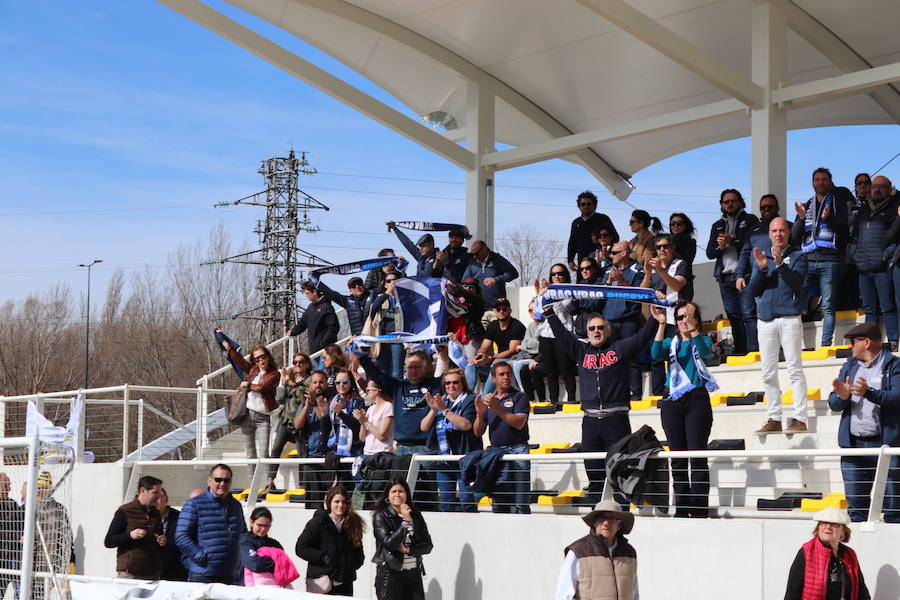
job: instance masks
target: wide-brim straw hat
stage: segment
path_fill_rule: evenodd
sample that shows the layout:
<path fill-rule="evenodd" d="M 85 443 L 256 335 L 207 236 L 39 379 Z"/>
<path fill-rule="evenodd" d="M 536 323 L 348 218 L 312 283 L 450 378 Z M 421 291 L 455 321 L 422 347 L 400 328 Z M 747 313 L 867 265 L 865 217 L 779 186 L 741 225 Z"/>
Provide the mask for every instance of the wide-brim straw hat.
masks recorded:
<path fill-rule="evenodd" d="M 594 527 L 597 516 L 602 513 L 615 513 L 621 520 L 621 525 L 620 530 L 623 534 L 627 534 L 632 531 L 634 524 L 634 515 L 627 511 L 623 511 L 618 503 L 612 500 L 606 500 L 597 503 L 592 511 L 582 517 L 584 522 L 590 527 Z"/>
<path fill-rule="evenodd" d="M 814 521 L 821 522 L 841 524 L 846 525 L 850 523 L 850 519 L 848 515 L 847 511 L 839 509 L 833 506 L 830 506 L 817 512 L 813 517 Z"/>

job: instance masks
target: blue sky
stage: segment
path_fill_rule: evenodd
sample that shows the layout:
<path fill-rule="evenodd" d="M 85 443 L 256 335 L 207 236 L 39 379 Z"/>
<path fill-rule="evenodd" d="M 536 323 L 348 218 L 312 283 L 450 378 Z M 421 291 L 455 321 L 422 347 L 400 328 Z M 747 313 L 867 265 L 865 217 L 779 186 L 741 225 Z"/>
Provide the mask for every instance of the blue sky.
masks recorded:
<path fill-rule="evenodd" d="M 114 269 L 162 268 L 167 254 L 180 242 L 192 243 L 221 221 L 238 241 L 256 242 L 251 230 L 259 213 L 253 207 L 213 208 L 214 203 L 236 199 L 262 189 L 258 161 L 293 149 L 306 151 L 320 174 L 307 180 L 303 188 L 332 208 L 314 217 L 323 232 L 301 239 L 301 246 L 336 263 L 363 257 L 386 245 L 398 245 L 379 223 L 389 218 L 462 221 L 464 212 L 464 173 L 443 160 L 151 0 L 82 0 L 71 2 L 36 0 L 26 3 L 0 2 L 0 170 L 0 301 L 21 298 L 62 281 L 81 291 L 85 273 L 73 265 L 99 257 L 105 262 L 94 269 L 95 292 L 101 290 Z M 662 161 L 635 175 L 632 202 L 665 219 L 673 206 L 685 207 L 698 226 L 698 243 L 705 244 L 721 188 L 736 187 L 749 195 L 750 143 L 746 138 L 711 146 Z M 594 189 L 621 232 L 626 230 L 630 208 L 614 200 L 583 170 L 560 160 L 498 173 L 496 197 L 497 236 L 524 223 L 539 224 L 549 238 L 565 240 L 578 190 Z M 809 173 L 819 165 L 830 166 L 838 183 L 849 185 L 855 172 L 877 169 L 900 148 L 900 128 L 892 125 L 798 131 L 789 134 L 788 197 L 793 200 L 809 196 Z M 410 112 L 381 90 L 303 42 L 221 3 L 210 3 L 303 56 L 403 111 Z M 898 172 L 900 158 L 884 172 L 890 177 Z"/>

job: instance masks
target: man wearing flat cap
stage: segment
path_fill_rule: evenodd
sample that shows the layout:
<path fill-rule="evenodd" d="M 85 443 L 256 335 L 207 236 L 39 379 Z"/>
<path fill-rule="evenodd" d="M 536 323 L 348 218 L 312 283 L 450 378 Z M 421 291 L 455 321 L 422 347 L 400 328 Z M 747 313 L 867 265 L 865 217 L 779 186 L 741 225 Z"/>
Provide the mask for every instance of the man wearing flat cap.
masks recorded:
<path fill-rule="evenodd" d="M 831 409 L 842 412 L 838 433 L 838 445 L 843 448 L 876 448 L 884 445 L 900 447 L 900 360 L 883 345 L 881 330 L 877 323 L 863 323 L 851 328 L 845 335 L 851 346 L 852 353 L 833 382 L 833 392 L 829 395 L 828 402 Z M 841 468 L 850 518 L 854 522 L 867 520 L 873 479 L 878 459 L 873 456 L 841 457 Z M 900 456 L 891 458 L 884 498 L 884 521 L 889 522 L 900 522 Z"/>
<path fill-rule="evenodd" d="M 412 240 L 402 231 L 397 227 L 393 221 L 387 221 L 388 231 L 393 231 L 403 245 L 411 254 L 417 263 L 417 268 L 416 275 L 420 277 L 435 277 L 440 275 L 435 273 L 436 263 L 435 241 L 433 236 L 429 233 L 423 234 L 414 245 Z"/>
<path fill-rule="evenodd" d="M 629 511 L 623 511 L 615 501 L 607 500 L 598 503 L 592 511 L 582 518 L 590 529 L 589 534 L 571 544 L 563 550 L 565 556 L 558 580 L 555 600 L 638 600 L 637 563 L 636 552 L 623 535 L 630 533 L 634 524 L 634 517 Z"/>

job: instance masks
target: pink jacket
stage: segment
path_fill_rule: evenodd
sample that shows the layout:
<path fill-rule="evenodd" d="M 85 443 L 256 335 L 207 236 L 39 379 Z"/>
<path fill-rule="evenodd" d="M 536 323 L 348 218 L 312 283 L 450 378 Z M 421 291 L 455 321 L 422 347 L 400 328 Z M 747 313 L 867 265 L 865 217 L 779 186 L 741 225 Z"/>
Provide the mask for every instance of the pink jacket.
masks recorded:
<path fill-rule="evenodd" d="M 273 547 L 262 547 L 257 550 L 257 555 L 267 557 L 272 559 L 275 564 L 274 573 L 256 573 L 245 568 L 244 573 L 244 583 L 246 587 L 251 587 L 265 585 L 275 585 L 283 587 L 290 587 L 290 584 L 299 577 L 299 574 L 290 558 L 283 550 Z"/>

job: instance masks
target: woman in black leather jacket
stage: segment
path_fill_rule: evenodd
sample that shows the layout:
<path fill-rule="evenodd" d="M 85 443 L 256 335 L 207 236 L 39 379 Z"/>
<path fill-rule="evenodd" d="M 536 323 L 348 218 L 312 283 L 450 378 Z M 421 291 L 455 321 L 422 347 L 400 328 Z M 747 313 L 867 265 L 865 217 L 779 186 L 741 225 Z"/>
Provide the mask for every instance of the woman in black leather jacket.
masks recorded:
<path fill-rule="evenodd" d="M 384 492 L 375 505 L 372 512 L 373 528 L 376 541 L 376 551 L 373 561 L 377 566 L 375 584 L 377 600 L 424 600 L 425 596 L 422 577 L 424 573 L 422 556 L 431 552 L 433 545 L 424 518 L 412 503 L 410 490 L 404 478 L 390 480 Z"/>

